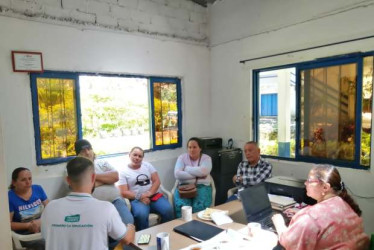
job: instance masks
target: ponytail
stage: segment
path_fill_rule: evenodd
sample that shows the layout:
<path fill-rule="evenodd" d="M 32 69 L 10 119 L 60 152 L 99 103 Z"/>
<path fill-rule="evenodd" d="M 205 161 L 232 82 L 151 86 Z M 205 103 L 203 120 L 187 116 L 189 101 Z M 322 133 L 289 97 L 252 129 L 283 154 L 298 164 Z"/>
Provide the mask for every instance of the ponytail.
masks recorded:
<path fill-rule="evenodd" d="M 348 193 L 344 183 L 342 180 L 337 168 L 331 165 L 323 164 L 319 165 L 315 165 L 312 170 L 314 172 L 318 179 L 326 183 L 329 183 L 334 193 L 343 199 L 352 209 L 358 216 L 361 216 L 362 212 L 358 205 Z"/>
<path fill-rule="evenodd" d="M 342 198 L 354 211 L 358 216 L 361 216 L 362 212 L 358 205 L 352 198 L 348 193 L 345 187 L 343 187 L 343 188 L 338 194 L 338 196 Z"/>

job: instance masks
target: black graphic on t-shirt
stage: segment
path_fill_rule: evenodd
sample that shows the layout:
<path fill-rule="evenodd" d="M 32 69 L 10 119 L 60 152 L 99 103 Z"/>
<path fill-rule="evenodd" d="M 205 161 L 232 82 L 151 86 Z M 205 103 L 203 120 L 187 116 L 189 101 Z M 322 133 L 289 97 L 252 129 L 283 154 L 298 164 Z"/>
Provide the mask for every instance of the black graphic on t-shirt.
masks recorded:
<path fill-rule="evenodd" d="M 148 176 L 144 174 L 141 174 L 136 177 L 136 181 L 135 185 L 145 186 L 150 184 L 150 180 Z"/>

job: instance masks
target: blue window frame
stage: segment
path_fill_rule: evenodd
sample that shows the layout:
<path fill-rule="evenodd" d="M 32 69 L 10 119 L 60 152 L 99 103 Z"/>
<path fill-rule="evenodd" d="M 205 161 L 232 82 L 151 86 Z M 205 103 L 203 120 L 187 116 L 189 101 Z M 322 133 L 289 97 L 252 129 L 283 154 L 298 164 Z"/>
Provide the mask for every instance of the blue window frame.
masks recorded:
<path fill-rule="evenodd" d="M 170 78 L 150 77 L 151 93 L 151 104 L 152 118 L 153 144 L 154 149 L 168 149 L 182 146 L 181 137 L 182 139 L 182 132 L 181 95 L 181 90 L 180 79 L 174 78 Z M 160 102 L 157 106 L 156 102 Z"/>
<path fill-rule="evenodd" d="M 67 161 L 75 155 L 74 142 L 78 139 L 85 138 L 90 140 L 96 152 L 100 155 L 114 155 L 128 152 L 132 146 L 140 146 L 147 150 L 157 150 L 181 147 L 182 143 L 181 80 L 176 78 L 148 77 L 144 76 L 124 75 L 96 74 L 80 72 L 64 72 L 46 71 L 42 73 L 34 73 L 30 74 L 37 165 L 54 164 Z M 158 136 L 162 140 L 157 140 Z"/>
<path fill-rule="evenodd" d="M 332 164 L 341 166 L 366 169 L 370 167 L 371 137 L 371 118 L 372 108 L 374 52 L 350 54 L 283 66 L 253 70 L 253 76 L 254 90 L 253 94 L 254 100 L 253 112 L 255 120 L 253 125 L 254 137 L 259 144 L 262 153 L 268 157 L 297 161 Z M 283 103 L 275 117 L 267 116 L 274 105 L 272 100 L 263 96 L 264 92 L 278 92 L 278 103 Z M 271 83 L 266 82 L 266 74 L 281 75 L 280 80 L 275 80 Z"/>

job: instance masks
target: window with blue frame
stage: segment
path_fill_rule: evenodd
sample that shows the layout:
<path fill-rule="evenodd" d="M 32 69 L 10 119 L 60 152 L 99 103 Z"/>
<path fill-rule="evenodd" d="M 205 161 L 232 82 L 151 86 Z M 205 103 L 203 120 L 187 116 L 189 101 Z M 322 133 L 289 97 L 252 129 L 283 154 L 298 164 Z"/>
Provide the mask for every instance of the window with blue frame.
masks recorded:
<path fill-rule="evenodd" d="M 180 78 L 168 78 L 137 76 L 59 72 L 31 73 L 31 85 L 33 106 L 36 149 L 38 165 L 58 163 L 65 161 L 75 155 L 74 143 L 77 139 L 84 138 L 89 140 L 92 144 L 97 155 L 108 155 L 129 152 L 132 147 L 139 146 L 146 150 L 154 150 L 181 147 L 181 97 Z"/>
<path fill-rule="evenodd" d="M 256 101 L 254 106 L 255 122 L 255 137 L 261 149 L 261 153 L 270 157 L 289 159 L 300 161 L 323 163 L 359 168 L 368 168 L 370 164 L 371 140 L 371 128 L 373 73 L 373 53 L 359 53 L 324 59 L 267 69 L 254 70 L 254 97 Z M 262 98 L 269 93 L 277 93 L 278 113 L 274 116 L 269 115 L 274 105 L 273 100 L 269 97 Z"/>

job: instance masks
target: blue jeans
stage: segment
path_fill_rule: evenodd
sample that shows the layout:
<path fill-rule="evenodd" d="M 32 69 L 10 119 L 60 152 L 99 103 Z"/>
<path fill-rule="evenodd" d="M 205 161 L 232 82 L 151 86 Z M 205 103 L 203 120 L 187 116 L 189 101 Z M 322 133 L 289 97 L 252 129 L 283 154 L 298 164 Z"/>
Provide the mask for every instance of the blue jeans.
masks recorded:
<path fill-rule="evenodd" d="M 134 224 L 134 219 L 126 204 L 126 202 L 121 198 L 115 199 L 112 203 L 115 207 L 119 213 L 120 216 L 124 224 Z"/>
<path fill-rule="evenodd" d="M 167 222 L 173 219 L 173 211 L 171 206 L 167 199 L 164 197 L 160 197 L 157 201 L 153 202 L 153 201 L 148 205 L 145 204 L 140 201 L 136 200 L 131 201 L 132 213 L 133 214 L 137 231 L 145 229 L 149 227 L 149 214 L 150 212 L 159 214 L 161 217 L 161 223 Z"/>
<path fill-rule="evenodd" d="M 229 197 L 228 198 L 226 201 L 226 203 L 231 201 L 238 200 L 238 198 L 237 194 L 234 194 Z"/>
<path fill-rule="evenodd" d="M 126 204 L 126 202 L 121 198 L 115 199 L 112 203 L 115 207 L 119 214 L 124 224 L 134 224 L 134 219 Z M 114 249 L 115 247 L 119 242 L 120 241 L 116 241 L 109 237 L 109 249 Z M 122 249 L 127 249 L 125 247 Z M 128 249 L 132 249 L 131 248 L 127 248 Z"/>

